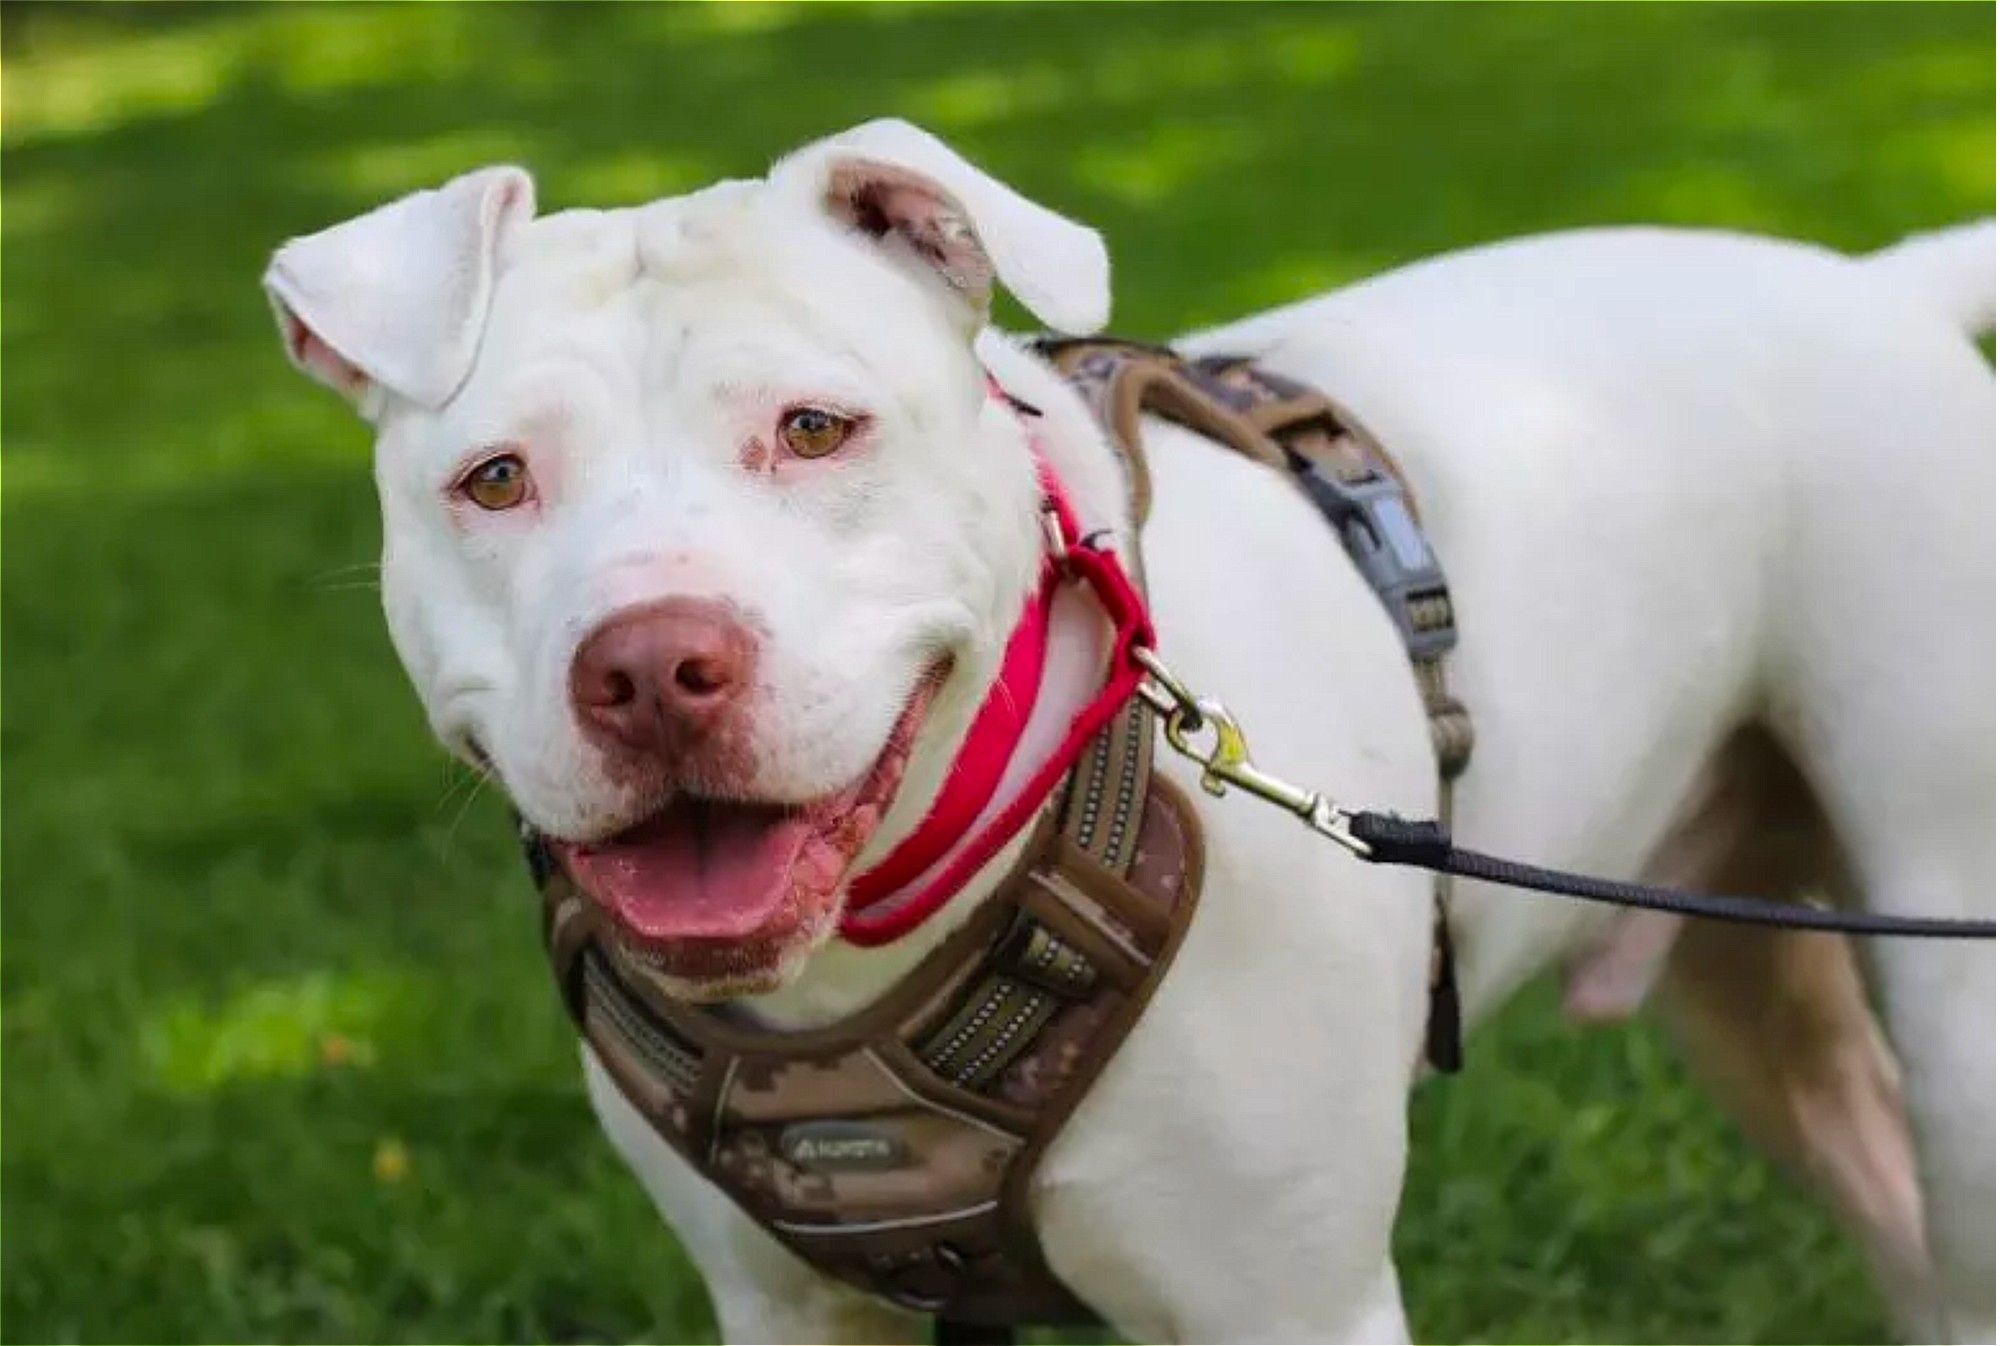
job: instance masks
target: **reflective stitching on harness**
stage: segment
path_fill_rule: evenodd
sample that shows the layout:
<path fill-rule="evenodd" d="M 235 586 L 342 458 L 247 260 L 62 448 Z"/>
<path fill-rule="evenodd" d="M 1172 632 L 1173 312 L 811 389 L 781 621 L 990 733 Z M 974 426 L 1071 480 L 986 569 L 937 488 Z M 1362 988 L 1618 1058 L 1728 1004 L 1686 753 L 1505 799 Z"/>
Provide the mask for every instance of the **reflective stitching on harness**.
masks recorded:
<path fill-rule="evenodd" d="M 946 1223 L 988 1213 L 997 1208 L 997 1199 L 946 1212 L 865 1222 L 819 1225 L 777 1220 L 770 1221 L 771 1227 L 793 1234 L 830 1237 L 923 1227 Z"/>
<path fill-rule="evenodd" d="M 952 1107 L 918 1095 L 904 1084 L 900 1076 L 888 1066 L 873 1048 L 864 1048 L 863 1054 L 880 1069 L 896 1090 L 911 1101 L 993 1135 L 1012 1140 L 1019 1139 L 1013 1133 Z"/>
<path fill-rule="evenodd" d="M 1088 849 L 1095 838 L 1102 801 L 1102 794 L 1108 770 L 1107 753 L 1093 750 L 1087 757 L 1087 774 L 1079 779 L 1075 787 L 1080 793 L 1079 810 L 1075 825 L 1075 834 L 1078 844 Z"/>
<path fill-rule="evenodd" d="M 1038 1025 L 1054 1007 L 1054 999 L 1044 993 L 1027 988 L 1023 983 L 1009 981 L 995 1001 L 1003 1001 L 1017 991 L 1021 995 L 1021 1004 L 988 1044 L 955 1073 L 954 1082 L 963 1085 L 978 1079 L 988 1065 L 1014 1044 L 1022 1029 L 1032 1023 Z"/>
<path fill-rule="evenodd" d="M 1137 791 L 1137 778 L 1142 765 L 1143 754 L 1139 734 L 1150 732 L 1150 724 L 1134 727 L 1128 726 L 1126 749 L 1121 762 L 1118 789 L 1114 801 L 1114 812 L 1105 847 L 1106 857 L 1117 867 L 1123 867 L 1130 859 L 1126 852 L 1134 812 L 1133 801 Z"/>
<path fill-rule="evenodd" d="M 1004 998 L 1005 983 L 981 1002 L 942 1045 L 926 1049 L 924 1055 L 926 1063 L 942 1074 L 952 1070 L 950 1063 L 957 1055 L 998 1012 Z"/>
<path fill-rule="evenodd" d="M 723 1134 L 724 1116 L 741 1058 L 733 1055 L 728 1061 L 717 1090 L 710 1119 L 709 1134 L 708 1163 L 713 1166 L 716 1162 Z"/>
<path fill-rule="evenodd" d="M 602 1009 L 623 1037 L 648 1065 L 683 1095 L 693 1092 L 701 1068 L 694 1050 L 680 1046 L 663 1027 L 651 1022 L 649 1012 L 633 1000 L 622 982 L 612 975 L 603 955 L 593 948 L 584 953 L 583 972 L 586 995 L 593 1007 Z"/>

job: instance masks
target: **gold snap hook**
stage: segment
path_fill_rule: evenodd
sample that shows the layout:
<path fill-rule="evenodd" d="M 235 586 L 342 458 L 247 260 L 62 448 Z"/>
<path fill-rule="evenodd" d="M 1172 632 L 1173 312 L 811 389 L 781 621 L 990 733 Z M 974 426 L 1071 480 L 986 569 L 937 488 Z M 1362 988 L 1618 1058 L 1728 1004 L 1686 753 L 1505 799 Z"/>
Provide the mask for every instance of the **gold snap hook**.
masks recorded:
<path fill-rule="evenodd" d="M 1257 768 L 1251 760 L 1246 736 L 1228 708 L 1218 701 L 1198 696 L 1174 675 L 1153 650 L 1139 646 L 1132 655 L 1148 675 L 1139 685 L 1138 694 L 1161 719 L 1167 743 L 1175 752 L 1201 766 L 1199 784 L 1206 793 L 1220 798 L 1234 787 L 1291 812 L 1309 826 L 1358 855 L 1366 857 L 1371 849 L 1351 833 L 1349 814 L 1319 792 L 1300 788 Z"/>

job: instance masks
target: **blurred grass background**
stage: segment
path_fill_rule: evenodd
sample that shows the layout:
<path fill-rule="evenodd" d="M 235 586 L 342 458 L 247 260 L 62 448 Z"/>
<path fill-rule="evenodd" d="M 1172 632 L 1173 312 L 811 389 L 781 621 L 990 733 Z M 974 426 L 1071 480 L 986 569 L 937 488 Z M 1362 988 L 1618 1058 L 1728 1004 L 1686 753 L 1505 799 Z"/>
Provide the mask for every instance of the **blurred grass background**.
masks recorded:
<path fill-rule="evenodd" d="M 486 160 L 517 159 L 537 171 L 546 206 L 632 202 L 760 169 L 792 144 L 885 112 L 921 120 L 1030 193 L 1105 229 L 1117 260 L 1119 330 L 1158 337 L 1452 246 L 1559 225 L 1646 220 L 1754 228 L 1863 248 L 1994 207 L 1994 12 L 1990 5 L 1052 7 L 6 5 L 0 14 L 4 62 L 4 967 L 4 1227 L 0 1288 L 5 1340 L 697 1340 L 713 1334 L 701 1289 L 589 1120 L 498 800 L 467 795 L 431 748 L 384 638 L 369 575 L 378 535 L 361 427 L 286 369 L 255 280 L 275 244 Z M 1646 1026 L 1581 1033 L 1560 1025 L 1544 988 L 1474 1042 L 1468 1074 L 1421 1091 L 1400 1252 L 1418 1336 L 1499 1341 L 1864 1341 L 1884 1330 L 1857 1259 L 1816 1210 L 1727 1133 Z"/>

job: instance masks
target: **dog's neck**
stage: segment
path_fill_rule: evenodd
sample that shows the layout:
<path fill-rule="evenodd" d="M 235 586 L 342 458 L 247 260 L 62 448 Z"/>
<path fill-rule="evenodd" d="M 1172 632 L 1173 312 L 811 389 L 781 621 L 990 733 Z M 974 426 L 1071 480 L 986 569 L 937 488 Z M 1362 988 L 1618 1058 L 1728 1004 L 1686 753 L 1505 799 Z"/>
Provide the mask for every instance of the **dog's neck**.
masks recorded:
<path fill-rule="evenodd" d="M 782 990 L 745 1002 L 764 1020 L 781 1029 L 817 1026 L 843 1018 L 879 998 L 985 901 L 1016 864 L 1032 828 L 1024 828 L 941 909 L 912 932 L 885 946 L 861 949 L 836 940 L 813 954 L 798 976 Z M 1107 529 L 1129 567 L 1135 544 L 1123 471 L 1089 410 L 1057 373 L 995 332 L 980 339 L 979 354 L 1003 389 L 1038 409 L 1036 444 L 1063 485 L 1085 533 Z M 992 799 L 967 834 L 975 832 L 1015 794 L 1027 776 L 1059 747 L 1077 713 L 1102 686 L 1110 631 L 1094 601 L 1082 589 L 1066 587 L 1055 596 L 1041 694 Z"/>

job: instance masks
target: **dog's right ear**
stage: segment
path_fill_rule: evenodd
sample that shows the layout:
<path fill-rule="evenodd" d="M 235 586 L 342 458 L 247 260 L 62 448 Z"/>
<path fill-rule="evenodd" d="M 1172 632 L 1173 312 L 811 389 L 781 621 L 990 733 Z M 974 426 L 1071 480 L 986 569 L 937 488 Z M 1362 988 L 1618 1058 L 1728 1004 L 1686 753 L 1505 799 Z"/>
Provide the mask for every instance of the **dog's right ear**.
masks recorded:
<path fill-rule="evenodd" d="M 533 179 L 517 167 L 494 167 L 463 175 L 434 190 L 419 191 L 320 232 L 291 240 L 278 250 L 263 279 L 289 355 L 298 368 L 347 397 L 365 419 L 378 420 L 389 394 L 434 410 L 452 398 L 471 371 L 489 308 L 499 247 L 507 229 L 534 216 Z"/>

